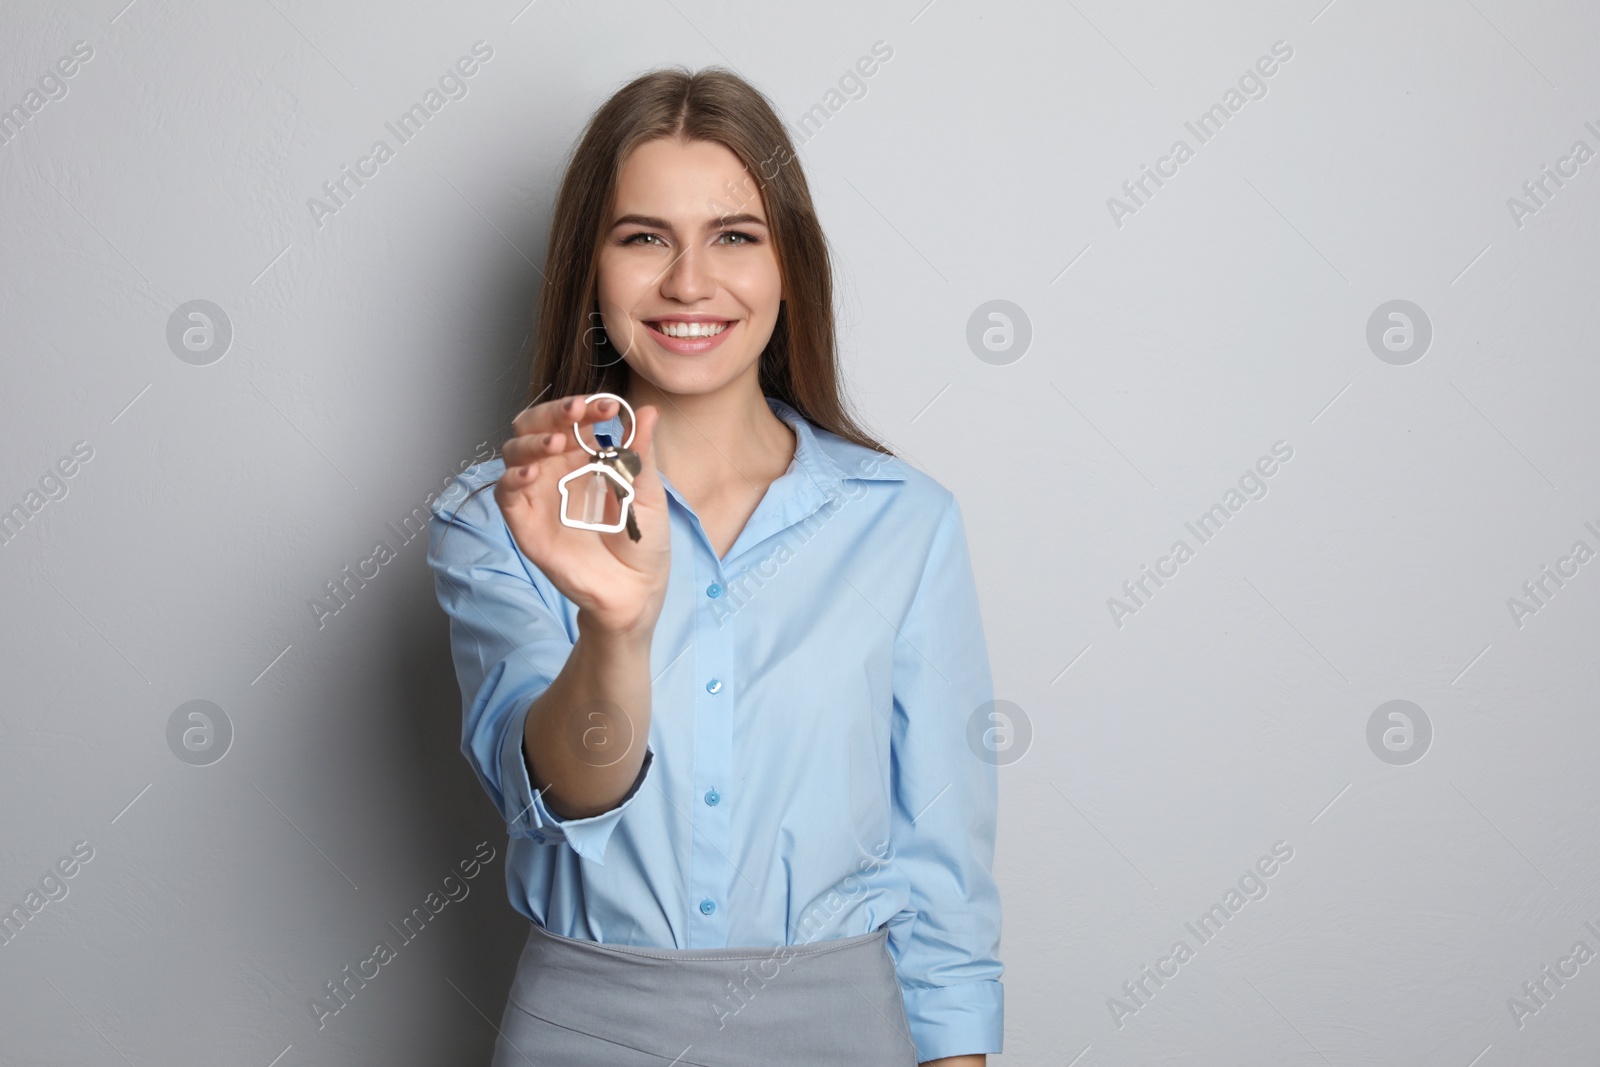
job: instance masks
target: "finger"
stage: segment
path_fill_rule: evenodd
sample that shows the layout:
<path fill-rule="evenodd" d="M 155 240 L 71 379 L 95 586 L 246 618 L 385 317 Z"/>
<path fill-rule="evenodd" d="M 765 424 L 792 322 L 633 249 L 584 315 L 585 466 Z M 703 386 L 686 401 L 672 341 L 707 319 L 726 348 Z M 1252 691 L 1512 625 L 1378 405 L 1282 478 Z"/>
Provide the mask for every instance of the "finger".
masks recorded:
<path fill-rule="evenodd" d="M 567 436 L 556 432 L 548 432 L 514 437 L 504 443 L 502 452 L 507 468 L 524 466 L 561 452 L 566 448 Z"/>
<path fill-rule="evenodd" d="M 553 529 L 559 520 L 560 497 L 558 491 L 558 483 L 561 472 L 545 463 L 534 463 L 521 466 L 507 468 L 496 487 L 496 497 L 504 512 L 516 511 L 531 530 Z"/>
<path fill-rule="evenodd" d="M 588 394 L 573 394 L 530 406 L 518 414 L 512 422 L 513 436 L 550 432 L 570 432 L 574 421 L 581 424 L 608 419 L 617 413 L 618 405 L 612 400 L 597 400 L 585 406 L 584 399 Z"/>
<path fill-rule="evenodd" d="M 668 503 L 655 461 L 653 444 L 655 429 L 659 423 L 660 409 L 653 405 L 644 405 L 637 409 L 638 422 L 633 443 L 629 447 L 640 456 L 640 472 L 633 480 L 634 498 L 630 506 L 643 536 L 640 542 L 634 542 L 625 530 L 599 534 L 601 540 L 618 561 L 635 570 L 648 571 L 655 567 L 654 556 L 671 549 L 668 531 Z M 621 516 L 614 500 L 607 500 L 608 522 L 615 522 Z"/>
<path fill-rule="evenodd" d="M 514 493 L 529 489 L 539 480 L 540 467 L 537 463 L 517 466 L 508 466 L 497 483 L 496 494 L 503 508 L 508 502 L 502 494 Z"/>
<path fill-rule="evenodd" d="M 642 492 L 646 499 L 653 504 L 665 504 L 665 491 L 660 481 L 653 447 L 655 431 L 659 423 L 660 409 L 654 405 L 646 405 L 638 408 L 638 422 L 633 449 L 640 457 L 641 475 L 635 479 L 636 489 Z"/>

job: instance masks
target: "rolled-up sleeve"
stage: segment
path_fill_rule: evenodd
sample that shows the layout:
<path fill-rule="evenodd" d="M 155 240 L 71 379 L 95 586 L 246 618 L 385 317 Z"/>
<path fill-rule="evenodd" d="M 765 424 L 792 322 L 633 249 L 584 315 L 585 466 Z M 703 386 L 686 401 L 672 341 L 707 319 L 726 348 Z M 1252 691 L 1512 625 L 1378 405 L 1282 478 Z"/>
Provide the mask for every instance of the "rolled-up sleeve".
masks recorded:
<path fill-rule="evenodd" d="M 452 656 L 463 699 L 463 725 L 461 749 L 504 820 L 509 836 L 551 846 L 565 843 L 584 859 L 602 865 L 607 842 L 641 787 L 654 761 L 649 745 L 637 779 L 617 807 L 587 818 L 562 819 L 549 810 L 542 792 L 533 788 L 523 750 L 526 719 L 531 703 L 548 688 L 564 666 L 575 642 L 559 610 L 560 594 L 521 552 L 504 522 L 490 488 L 468 496 L 484 482 L 476 466 L 459 475 L 430 506 L 429 555 L 437 597 L 449 620 Z"/>
<path fill-rule="evenodd" d="M 894 859 L 910 881 L 910 904 L 892 925 L 890 944 L 919 1061 L 957 1055 L 1001 1052 L 1003 1035 L 1003 966 L 998 957 L 1001 921 L 999 893 L 992 874 L 998 800 L 997 764 L 969 746 L 969 720 L 994 694 L 976 589 L 959 507 L 951 495 L 934 534 L 920 583 L 895 640 L 894 677 L 892 846 Z"/>

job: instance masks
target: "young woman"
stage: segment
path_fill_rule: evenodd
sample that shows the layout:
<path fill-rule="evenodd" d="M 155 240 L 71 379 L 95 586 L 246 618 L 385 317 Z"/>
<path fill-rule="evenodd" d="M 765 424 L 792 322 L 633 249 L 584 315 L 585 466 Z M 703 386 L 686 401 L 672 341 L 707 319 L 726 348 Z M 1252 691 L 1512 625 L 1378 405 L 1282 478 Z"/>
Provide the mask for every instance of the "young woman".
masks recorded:
<path fill-rule="evenodd" d="M 1002 1048 L 1000 905 L 992 875 L 997 769 L 977 740 L 993 685 L 961 515 L 950 491 L 881 448 L 845 414 L 836 367 L 830 262 L 809 192 L 783 125 L 761 94 L 730 72 L 656 70 L 624 86 L 595 114 L 571 157 L 555 206 L 531 377 L 534 403 L 516 417 L 500 459 L 468 469 L 433 506 L 429 552 L 464 700 L 463 751 L 508 825 L 507 884 L 512 905 L 532 923 L 495 1044 L 494 1065 L 979 1065 Z M 640 537 L 564 525 L 561 478 L 590 462 L 598 430 L 639 456 L 630 507 Z M 578 517 L 586 473 L 569 483 L 568 517 Z M 619 499 L 607 493 L 605 522 L 620 523 Z"/>

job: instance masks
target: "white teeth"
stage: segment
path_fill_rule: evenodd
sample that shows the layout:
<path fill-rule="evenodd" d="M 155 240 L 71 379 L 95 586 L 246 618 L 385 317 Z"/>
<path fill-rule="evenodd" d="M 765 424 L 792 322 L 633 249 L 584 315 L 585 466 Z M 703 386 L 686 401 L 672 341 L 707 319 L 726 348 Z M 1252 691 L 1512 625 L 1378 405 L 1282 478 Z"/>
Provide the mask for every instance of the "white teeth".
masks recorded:
<path fill-rule="evenodd" d="M 656 324 L 658 329 L 666 335 L 679 338 L 702 337 L 714 336 L 724 331 L 727 327 L 728 323 L 690 323 L 675 321 L 664 321 Z"/>

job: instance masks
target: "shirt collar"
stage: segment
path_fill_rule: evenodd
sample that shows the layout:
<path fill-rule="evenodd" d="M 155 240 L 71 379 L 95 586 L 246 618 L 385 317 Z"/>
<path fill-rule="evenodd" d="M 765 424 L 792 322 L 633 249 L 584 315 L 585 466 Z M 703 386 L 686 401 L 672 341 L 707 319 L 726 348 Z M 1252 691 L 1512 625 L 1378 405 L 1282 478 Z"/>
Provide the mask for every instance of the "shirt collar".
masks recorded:
<path fill-rule="evenodd" d="M 844 479 L 889 480 L 905 480 L 906 474 L 894 457 L 855 443 L 825 430 L 819 434 L 816 428 L 792 406 L 779 398 L 768 396 L 766 400 L 771 410 L 794 430 L 797 440 L 795 464 L 822 488 L 837 487 Z"/>

